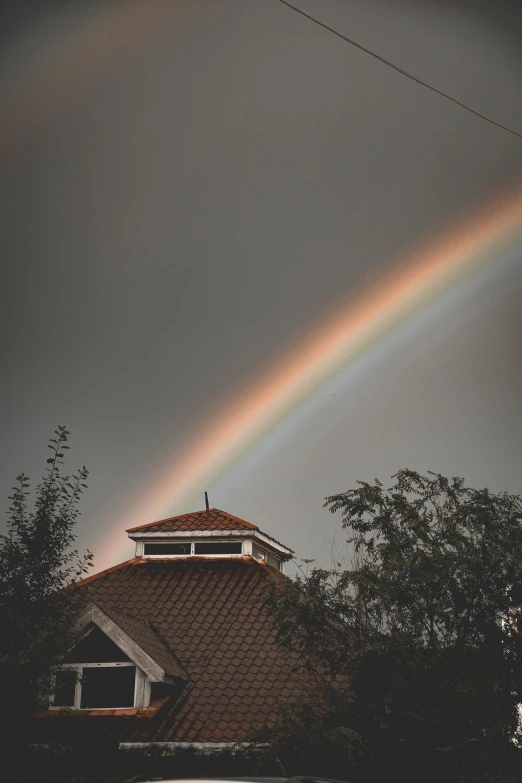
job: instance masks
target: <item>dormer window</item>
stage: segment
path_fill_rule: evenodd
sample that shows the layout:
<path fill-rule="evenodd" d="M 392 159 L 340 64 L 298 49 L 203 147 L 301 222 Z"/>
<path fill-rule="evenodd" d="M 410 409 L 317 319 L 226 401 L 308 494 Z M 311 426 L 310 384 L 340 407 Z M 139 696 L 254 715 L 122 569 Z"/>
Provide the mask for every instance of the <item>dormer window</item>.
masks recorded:
<path fill-rule="evenodd" d="M 80 640 L 64 658 L 55 672 L 53 693 L 50 698 L 50 709 L 70 708 L 78 710 L 124 710 L 149 707 L 154 689 L 170 690 L 181 687 L 187 679 L 183 670 L 171 652 L 148 623 L 140 619 L 122 614 L 109 607 L 102 608 L 93 602 L 85 608 L 78 622 L 78 631 L 82 633 Z"/>
<path fill-rule="evenodd" d="M 55 691 L 50 704 L 54 708 L 69 708 L 94 710 L 105 709 L 124 709 L 143 705 L 135 703 L 137 689 L 136 684 L 136 677 L 139 671 L 140 680 L 143 675 L 132 662 L 126 663 L 99 664 L 87 663 L 80 665 L 63 665 L 57 670 L 55 678 Z"/>
<path fill-rule="evenodd" d="M 123 709 L 141 705 L 140 693 L 142 693 L 145 675 L 116 644 L 109 639 L 98 627 L 93 626 L 70 653 L 66 656 L 55 674 L 55 683 L 54 694 L 51 698 L 51 708 L 95 709 Z"/>

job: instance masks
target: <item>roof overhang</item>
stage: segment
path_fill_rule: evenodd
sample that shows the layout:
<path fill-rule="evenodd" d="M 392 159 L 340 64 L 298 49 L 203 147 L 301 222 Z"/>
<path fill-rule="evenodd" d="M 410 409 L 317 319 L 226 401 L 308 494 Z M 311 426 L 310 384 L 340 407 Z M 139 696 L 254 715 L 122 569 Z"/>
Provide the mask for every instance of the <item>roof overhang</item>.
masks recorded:
<path fill-rule="evenodd" d="M 175 679 L 168 675 L 162 667 L 146 652 L 111 618 L 95 603 L 91 601 L 80 614 L 76 627 L 80 633 L 91 624 L 95 625 L 107 635 L 147 676 L 151 682 L 161 682 L 174 683 Z"/>
<path fill-rule="evenodd" d="M 288 556 L 294 555 L 293 550 L 277 542 L 256 529 L 248 530 L 240 529 L 238 530 L 216 530 L 176 531 L 131 531 L 127 533 L 132 540 L 148 541 L 157 540 L 168 540 L 173 542 L 183 540 L 205 539 L 216 538 L 220 539 L 241 538 L 254 539 L 273 550 Z"/>

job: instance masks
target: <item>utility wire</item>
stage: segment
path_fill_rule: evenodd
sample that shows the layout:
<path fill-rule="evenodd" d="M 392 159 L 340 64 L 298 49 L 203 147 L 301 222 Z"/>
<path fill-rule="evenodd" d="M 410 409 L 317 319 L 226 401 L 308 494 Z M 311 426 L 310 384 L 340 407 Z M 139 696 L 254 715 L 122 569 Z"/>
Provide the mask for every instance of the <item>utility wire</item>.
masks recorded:
<path fill-rule="evenodd" d="M 515 130 L 485 115 L 439 89 L 425 82 L 411 73 L 405 70 L 351 39 L 302 10 L 286 0 L 277 0 L 279 2 L 315 23 L 352 45 L 375 58 L 386 65 L 423 86 L 437 93 L 477 116 L 498 127 L 522 139 L 522 133 Z"/>

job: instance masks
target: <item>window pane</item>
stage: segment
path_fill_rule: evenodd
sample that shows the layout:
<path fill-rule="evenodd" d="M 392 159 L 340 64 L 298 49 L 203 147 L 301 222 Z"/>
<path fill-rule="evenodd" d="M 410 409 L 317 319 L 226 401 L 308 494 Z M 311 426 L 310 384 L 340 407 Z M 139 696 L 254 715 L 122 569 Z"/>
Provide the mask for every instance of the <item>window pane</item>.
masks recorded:
<path fill-rule="evenodd" d="M 61 669 L 56 672 L 55 683 L 54 706 L 59 707 L 74 707 L 75 688 L 77 680 L 78 672 L 76 669 Z"/>
<path fill-rule="evenodd" d="M 266 558 L 266 554 L 264 551 L 254 544 L 252 546 L 252 553 L 253 557 L 258 559 L 265 560 Z"/>
<path fill-rule="evenodd" d="M 184 554 L 191 555 L 191 542 L 185 543 L 145 543 L 144 552 L 147 555 L 182 555 Z"/>
<path fill-rule="evenodd" d="M 271 554 L 259 548 L 256 544 L 252 544 L 252 553 L 253 557 L 259 559 L 263 560 L 279 570 L 280 568 L 280 560 Z"/>
<path fill-rule="evenodd" d="M 104 667 L 102 668 L 84 668 L 82 680 L 81 709 L 111 708 L 134 707 L 135 667 Z"/>
<path fill-rule="evenodd" d="M 195 554 L 242 554 L 242 542 L 202 542 L 195 544 Z"/>

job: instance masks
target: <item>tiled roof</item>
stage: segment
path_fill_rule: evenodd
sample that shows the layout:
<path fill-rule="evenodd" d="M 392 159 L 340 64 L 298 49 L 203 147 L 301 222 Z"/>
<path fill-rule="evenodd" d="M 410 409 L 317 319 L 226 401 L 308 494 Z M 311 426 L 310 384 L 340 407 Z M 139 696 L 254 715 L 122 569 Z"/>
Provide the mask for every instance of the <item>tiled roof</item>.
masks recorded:
<path fill-rule="evenodd" d="M 189 513 L 146 524 L 129 529 L 125 532 L 142 532 L 199 531 L 222 530 L 258 530 L 256 526 L 239 518 L 215 508 L 212 509 Z"/>
<path fill-rule="evenodd" d="M 216 508 L 204 510 L 185 514 L 127 529 L 127 533 L 131 534 L 135 533 L 176 532 L 233 530 L 237 531 L 241 530 L 260 531 L 259 527 L 229 513 Z M 285 545 L 263 532 L 264 536 L 282 547 Z"/>
<path fill-rule="evenodd" d="M 260 594 L 271 570 L 264 564 L 250 558 L 218 559 L 189 557 L 177 559 L 131 560 L 119 567 L 89 578 L 77 587 L 85 596 L 86 603 L 93 601 L 105 612 L 128 618 L 150 626 L 188 674 L 189 680 L 180 693 L 170 699 L 155 717 L 145 720 L 140 717 L 91 718 L 104 736 L 127 742 L 175 741 L 180 742 L 232 742 L 247 737 L 256 726 L 274 722 L 278 699 L 290 700 L 302 694 L 302 684 L 292 670 L 291 661 L 275 648 L 275 631 L 272 621 L 263 611 Z M 53 720 L 49 724 L 58 725 L 59 721 Z"/>
<path fill-rule="evenodd" d="M 103 611 L 145 652 L 164 670 L 166 674 L 186 681 L 188 678 L 182 667 L 173 654 L 162 641 L 157 634 L 147 622 L 117 611 L 104 605 Z"/>

